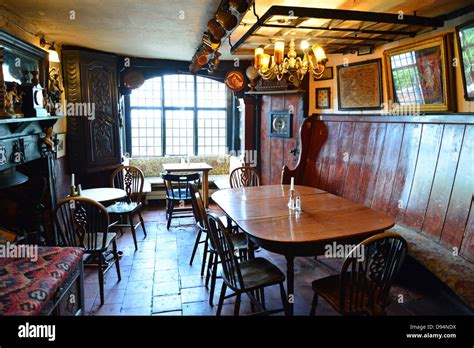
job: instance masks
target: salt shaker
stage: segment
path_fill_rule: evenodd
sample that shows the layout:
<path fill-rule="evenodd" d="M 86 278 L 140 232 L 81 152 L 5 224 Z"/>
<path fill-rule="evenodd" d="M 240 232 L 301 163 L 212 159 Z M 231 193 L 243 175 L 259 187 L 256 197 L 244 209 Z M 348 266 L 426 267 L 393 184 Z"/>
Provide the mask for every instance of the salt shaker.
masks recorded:
<path fill-rule="evenodd" d="M 299 211 L 301 210 L 301 201 L 300 196 L 297 196 L 296 199 L 296 205 L 295 209 Z"/>

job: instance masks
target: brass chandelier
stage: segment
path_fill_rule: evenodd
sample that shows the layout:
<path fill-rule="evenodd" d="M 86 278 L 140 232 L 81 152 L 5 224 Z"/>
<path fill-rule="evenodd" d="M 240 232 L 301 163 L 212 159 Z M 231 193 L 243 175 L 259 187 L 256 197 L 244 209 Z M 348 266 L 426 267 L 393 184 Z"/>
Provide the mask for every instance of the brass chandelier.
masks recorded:
<path fill-rule="evenodd" d="M 298 87 L 301 81 L 309 70 L 315 78 L 320 78 L 324 72 L 327 59 L 326 55 L 323 49 L 320 45 L 316 44 L 310 47 L 307 41 L 301 41 L 301 48 L 303 52 L 303 57 L 298 58 L 293 37 L 290 42 L 287 56 L 284 57 L 285 42 L 281 40 L 276 41 L 274 45 L 274 55 L 265 54 L 263 47 L 259 47 L 255 49 L 254 61 L 254 65 L 261 77 L 266 80 L 275 79 L 281 80 L 287 76 L 289 82 Z"/>

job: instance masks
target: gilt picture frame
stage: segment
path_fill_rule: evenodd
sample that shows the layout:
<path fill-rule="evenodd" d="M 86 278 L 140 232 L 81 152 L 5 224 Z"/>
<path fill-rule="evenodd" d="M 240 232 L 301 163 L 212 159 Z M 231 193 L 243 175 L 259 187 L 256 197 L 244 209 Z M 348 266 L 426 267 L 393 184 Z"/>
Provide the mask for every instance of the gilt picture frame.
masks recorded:
<path fill-rule="evenodd" d="M 474 44 L 474 19 L 456 27 L 457 38 L 459 57 L 463 84 L 464 96 L 465 101 L 474 101 Z"/>
<path fill-rule="evenodd" d="M 384 52 L 384 58 L 387 74 L 388 96 L 389 103 L 392 103 L 394 109 L 409 106 L 415 106 L 419 112 L 442 112 L 453 111 L 454 103 L 453 104 L 454 89 L 450 64 L 452 53 L 450 48 L 448 34 L 388 50 Z"/>
<path fill-rule="evenodd" d="M 328 67 L 326 67 L 323 72 L 322 76 L 319 78 L 317 78 L 313 76 L 313 80 L 316 82 L 319 81 L 330 80 L 334 78 L 334 74 L 333 71 L 334 71 L 332 66 Z"/>
<path fill-rule="evenodd" d="M 375 59 L 337 66 L 338 110 L 350 111 L 351 110 L 377 110 L 382 108 L 383 99 L 382 80 L 382 70 L 381 59 Z"/>

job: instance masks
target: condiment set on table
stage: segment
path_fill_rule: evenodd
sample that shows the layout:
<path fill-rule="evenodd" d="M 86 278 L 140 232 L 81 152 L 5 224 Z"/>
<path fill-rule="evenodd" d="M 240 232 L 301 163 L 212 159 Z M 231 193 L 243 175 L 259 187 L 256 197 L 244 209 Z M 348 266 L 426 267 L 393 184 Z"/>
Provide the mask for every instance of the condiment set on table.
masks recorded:
<path fill-rule="evenodd" d="M 294 189 L 294 177 L 291 177 L 290 188 L 290 196 L 288 204 L 289 209 L 292 210 L 298 211 L 298 212 L 302 210 L 301 207 L 301 201 L 300 196 L 296 196 L 296 200 L 295 198 L 294 195 L 295 190 Z"/>

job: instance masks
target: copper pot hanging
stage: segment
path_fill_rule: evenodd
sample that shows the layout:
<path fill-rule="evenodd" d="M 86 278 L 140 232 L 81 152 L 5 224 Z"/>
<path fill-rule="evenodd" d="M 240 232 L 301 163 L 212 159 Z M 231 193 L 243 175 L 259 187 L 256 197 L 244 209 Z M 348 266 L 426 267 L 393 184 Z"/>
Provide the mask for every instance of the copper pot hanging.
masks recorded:
<path fill-rule="evenodd" d="M 247 0 L 229 0 L 229 6 L 241 14 L 245 13 L 248 9 L 248 4 Z"/>
<path fill-rule="evenodd" d="M 238 20 L 236 16 L 226 11 L 225 11 L 221 6 L 216 13 L 215 17 L 218 23 L 220 23 L 225 30 L 229 31 L 233 29 L 237 26 L 238 22 Z"/>
<path fill-rule="evenodd" d="M 222 25 L 214 18 L 209 21 L 207 26 L 208 26 L 209 31 L 215 39 L 219 40 L 219 41 L 226 35 L 226 31 Z"/>
<path fill-rule="evenodd" d="M 210 32 L 205 34 L 203 38 L 203 43 L 211 48 L 212 51 L 214 51 L 218 50 L 221 44 L 221 40 L 216 38 Z"/>

